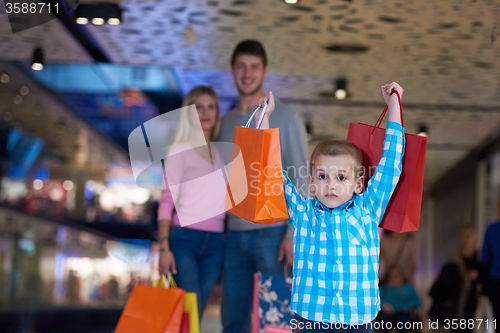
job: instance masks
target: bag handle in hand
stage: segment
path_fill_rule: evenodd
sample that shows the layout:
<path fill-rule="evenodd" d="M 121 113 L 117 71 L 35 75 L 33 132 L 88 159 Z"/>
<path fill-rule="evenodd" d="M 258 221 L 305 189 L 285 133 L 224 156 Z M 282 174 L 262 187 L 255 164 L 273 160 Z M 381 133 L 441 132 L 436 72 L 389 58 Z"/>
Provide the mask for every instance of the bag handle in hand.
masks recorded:
<path fill-rule="evenodd" d="M 255 128 L 259 129 L 263 120 L 264 115 L 267 110 L 268 104 L 266 103 L 265 102 L 257 127 Z M 253 112 L 247 122 L 243 127 L 248 128 L 250 125 L 251 121 L 253 118 L 255 114 L 261 107 L 257 107 Z"/>
<path fill-rule="evenodd" d="M 177 285 L 172 275 L 173 274 L 168 274 L 168 276 L 164 275 L 161 275 L 158 279 L 154 280 L 151 281 L 153 287 L 164 288 L 177 288 Z"/>
<path fill-rule="evenodd" d="M 371 134 L 373 134 L 376 128 L 380 127 L 381 124 L 387 112 L 388 108 L 387 104 L 377 121 L 373 129 L 372 130 Z M 396 94 L 398 98 L 399 106 L 400 104 L 401 123 L 402 127 L 404 127 L 404 123 L 403 112 L 400 94 L 394 88 L 391 92 Z"/>

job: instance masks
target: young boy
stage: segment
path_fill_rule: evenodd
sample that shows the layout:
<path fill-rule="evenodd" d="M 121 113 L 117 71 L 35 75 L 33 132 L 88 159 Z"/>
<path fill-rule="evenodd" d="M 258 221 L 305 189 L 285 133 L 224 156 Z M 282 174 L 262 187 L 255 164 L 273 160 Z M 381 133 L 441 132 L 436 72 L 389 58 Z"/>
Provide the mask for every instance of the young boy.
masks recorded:
<path fill-rule="evenodd" d="M 294 241 L 294 274 L 291 307 L 297 314 L 291 324 L 295 332 L 333 332 L 338 329 L 353 331 L 373 332 L 371 324 L 380 309 L 378 274 L 380 244 L 378 230 L 379 224 L 402 171 L 402 160 L 405 142 L 398 99 L 393 89 L 402 97 L 404 89 L 394 82 L 381 87 L 382 96 L 388 107 L 389 121 L 387 125 L 383 156 L 367 186 L 363 192 L 364 177 L 362 171 L 362 154 L 355 145 L 344 140 L 328 140 L 320 143 L 313 151 L 310 162 L 309 187 L 315 198 L 300 196 L 284 171 L 284 191 L 292 226 L 295 230 Z M 268 96 L 261 99 L 259 105 L 269 104 L 261 128 L 269 129 L 269 117 L 274 109 L 274 98 L 271 91 Z"/>

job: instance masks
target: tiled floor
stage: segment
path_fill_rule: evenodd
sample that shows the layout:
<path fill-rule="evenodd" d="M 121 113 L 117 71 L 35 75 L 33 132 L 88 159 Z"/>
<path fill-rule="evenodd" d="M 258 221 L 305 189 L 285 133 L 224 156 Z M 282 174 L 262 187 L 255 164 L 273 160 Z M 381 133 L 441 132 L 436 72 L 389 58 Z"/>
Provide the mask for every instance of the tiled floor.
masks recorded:
<path fill-rule="evenodd" d="M 222 333 L 222 326 L 220 320 L 220 304 L 211 304 L 206 308 L 201 324 L 201 333 Z"/>
<path fill-rule="evenodd" d="M 201 323 L 201 329 L 202 333 L 221 333 L 222 331 L 222 327 L 220 321 L 220 317 L 206 316 L 204 316 Z"/>

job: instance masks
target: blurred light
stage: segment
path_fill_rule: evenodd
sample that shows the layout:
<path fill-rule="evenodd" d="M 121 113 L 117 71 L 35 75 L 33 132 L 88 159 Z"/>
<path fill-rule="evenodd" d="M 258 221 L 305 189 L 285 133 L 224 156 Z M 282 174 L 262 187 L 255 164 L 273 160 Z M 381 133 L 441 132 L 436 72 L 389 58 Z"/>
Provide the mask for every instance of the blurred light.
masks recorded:
<path fill-rule="evenodd" d="M 10 78 L 8 74 L 4 73 L 0 76 L 0 82 L 4 83 L 8 83 L 10 80 Z"/>
<path fill-rule="evenodd" d="M 63 188 L 67 191 L 69 191 L 73 189 L 74 185 L 72 181 L 68 180 L 67 180 L 63 182 Z"/>
<path fill-rule="evenodd" d="M 347 92 L 343 89 L 337 89 L 335 92 L 335 97 L 340 100 L 342 100 L 346 98 Z"/>
<path fill-rule="evenodd" d="M 428 133 L 427 126 L 425 125 L 421 125 L 420 127 L 419 125 L 418 133 L 417 135 L 419 136 L 428 137 Z"/>
<path fill-rule="evenodd" d="M 129 192 L 129 196 L 130 200 L 132 203 L 140 205 L 146 203 L 150 197 L 150 195 L 149 190 L 136 187 L 138 188 L 131 189 Z"/>
<path fill-rule="evenodd" d="M 35 70 L 41 70 L 43 69 L 44 57 L 42 49 L 40 47 L 36 47 L 33 52 L 32 61 L 32 69 Z"/>
<path fill-rule="evenodd" d="M 99 198 L 99 202 L 102 209 L 106 211 L 110 211 L 115 208 L 115 198 L 114 193 L 109 189 L 105 189 L 101 194 Z"/>
<path fill-rule="evenodd" d="M 297 4 L 298 2 L 298 0 L 285 0 L 283 1 L 287 4 Z"/>
<path fill-rule="evenodd" d="M 36 179 L 35 181 L 34 179 L 33 185 L 34 189 L 38 190 L 42 189 L 44 184 L 42 180 L 38 179 Z"/>
<path fill-rule="evenodd" d="M 12 120 L 13 116 L 12 113 L 7 111 L 7 112 L 4 113 L 4 119 L 5 121 L 9 121 Z"/>
<path fill-rule="evenodd" d="M 93 18 L 92 21 L 93 24 L 96 25 L 103 25 L 104 23 L 104 19 L 102 18 Z"/>
<path fill-rule="evenodd" d="M 346 98 L 347 96 L 347 83 L 346 79 L 342 78 L 336 80 L 336 85 L 335 96 L 338 100 L 342 100 Z"/>
<path fill-rule="evenodd" d="M 37 70 L 38 71 L 43 69 L 43 64 L 39 63 L 33 63 L 32 65 L 32 69 L 35 70 Z"/>
<path fill-rule="evenodd" d="M 15 95 L 14 100 L 13 99 L 14 104 L 19 105 L 23 102 L 23 100 L 22 96 L 18 95 Z"/>
<path fill-rule="evenodd" d="M 20 94 L 24 96 L 28 94 L 29 92 L 29 88 L 26 86 L 22 86 L 20 89 Z"/>
<path fill-rule="evenodd" d="M 89 23 L 87 22 L 89 22 L 87 18 L 83 17 L 78 17 L 76 21 L 77 25 L 78 24 L 84 25 Z"/>
<path fill-rule="evenodd" d="M 72 270 L 75 271 L 80 278 L 87 278 L 91 276 L 94 272 L 94 264 L 93 259 L 86 257 L 71 257 L 66 260 L 66 264 L 70 271 Z"/>
<path fill-rule="evenodd" d="M 121 19 L 115 18 L 111 18 L 109 19 L 108 20 L 108 24 L 113 25 L 119 25 L 121 23 L 120 20 Z"/>
<path fill-rule="evenodd" d="M 64 194 L 63 190 L 59 187 L 55 187 L 51 189 L 49 193 L 49 198 L 53 201 L 60 201 L 63 199 L 64 195 Z"/>

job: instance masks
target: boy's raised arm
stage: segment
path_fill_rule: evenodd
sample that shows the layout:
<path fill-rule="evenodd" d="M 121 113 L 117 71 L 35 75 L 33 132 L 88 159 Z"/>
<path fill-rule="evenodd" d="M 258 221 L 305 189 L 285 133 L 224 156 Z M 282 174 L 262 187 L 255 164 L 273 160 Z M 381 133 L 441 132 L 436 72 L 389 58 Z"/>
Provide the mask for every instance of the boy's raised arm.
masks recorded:
<path fill-rule="evenodd" d="M 401 118 L 401 114 L 399 101 L 397 95 L 392 91 L 394 90 L 398 92 L 401 99 L 405 90 L 397 83 L 392 81 L 392 83 L 385 85 L 381 87 L 381 92 L 385 102 L 388 107 L 388 122 L 395 122 L 401 125 L 402 123 Z"/>
<path fill-rule="evenodd" d="M 388 107 L 389 116 L 384 144 L 384 151 L 381 159 L 375 170 L 375 174 L 370 179 L 365 192 L 361 195 L 366 206 L 372 213 L 375 222 L 380 223 L 391 196 L 399 180 L 402 170 L 402 159 L 404 152 L 405 141 L 404 134 L 404 129 L 401 123 L 401 111 L 397 95 L 393 91 L 397 91 L 402 98 L 404 89 L 398 84 L 394 82 L 381 87 L 382 96 Z"/>

